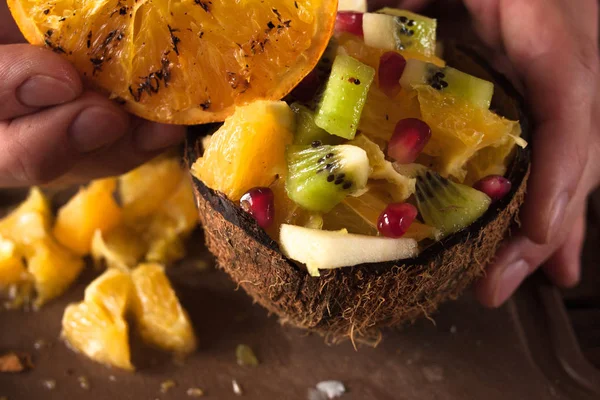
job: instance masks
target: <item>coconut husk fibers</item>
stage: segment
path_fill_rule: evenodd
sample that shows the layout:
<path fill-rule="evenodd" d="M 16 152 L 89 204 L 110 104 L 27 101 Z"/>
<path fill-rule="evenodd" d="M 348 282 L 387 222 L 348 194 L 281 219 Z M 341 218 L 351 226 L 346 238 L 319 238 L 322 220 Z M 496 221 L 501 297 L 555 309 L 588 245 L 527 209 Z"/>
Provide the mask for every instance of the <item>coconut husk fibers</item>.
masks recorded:
<path fill-rule="evenodd" d="M 281 253 L 277 244 L 257 224 L 254 219 L 222 194 L 212 190 L 194 177 L 193 184 L 201 221 L 204 227 L 207 246 L 216 257 L 219 265 L 257 302 L 280 317 L 282 322 L 322 334 L 334 342 L 347 338 L 377 343 L 380 327 L 397 325 L 432 315 L 441 303 L 457 298 L 475 279 L 483 275 L 485 267 L 491 262 L 501 242 L 509 233 L 524 199 L 529 167 L 529 150 L 518 149 L 507 174 L 513 183 L 513 189 L 504 199 L 494 204 L 482 218 L 466 229 L 448 237 L 424 250 L 417 259 L 362 265 L 321 272 L 321 277 L 311 277 L 303 267 L 288 259 Z M 520 120 L 526 139 L 529 132 L 522 99 L 504 77 L 495 73 L 472 50 L 451 47 L 449 64 L 495 82 L 496 90 L 492 107 L 502 115 Z M 185 155 L 190 166 L 201 153 L 200 137 L 215 130 L 219 126 L 213 124 L 190 129 Z"/>

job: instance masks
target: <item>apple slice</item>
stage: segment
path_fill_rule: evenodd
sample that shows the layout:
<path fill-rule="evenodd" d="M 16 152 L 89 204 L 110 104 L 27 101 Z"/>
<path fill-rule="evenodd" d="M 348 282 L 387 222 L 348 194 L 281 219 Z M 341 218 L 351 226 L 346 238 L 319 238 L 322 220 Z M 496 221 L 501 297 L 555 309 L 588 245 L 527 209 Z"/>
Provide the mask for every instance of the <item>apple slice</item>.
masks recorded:
<path fill-rule="evenodd" d="M 344 230 L 338 231 L 325 231 L 292 225 L 282 224 L 280 232 L 280 241 L 283 253 L 290 259 L 306 264 L 309 273 L 313 276 L 319 276 L 319 269 L 334 269 L 342 267 L 353 266 L 365 263 L 375 263 L 405 259 L 415 257 L 418 253 L 418 245 L 414 239 L 404 238 L 397 239 L 350 234 Z"/>
<path fill-rule="evenodd" d="M 339 0 L 338 5 L 338 11 L 348 11 L 363 12 L 363 13 L 367 11 L 367 1 L 365 0 Z"/>

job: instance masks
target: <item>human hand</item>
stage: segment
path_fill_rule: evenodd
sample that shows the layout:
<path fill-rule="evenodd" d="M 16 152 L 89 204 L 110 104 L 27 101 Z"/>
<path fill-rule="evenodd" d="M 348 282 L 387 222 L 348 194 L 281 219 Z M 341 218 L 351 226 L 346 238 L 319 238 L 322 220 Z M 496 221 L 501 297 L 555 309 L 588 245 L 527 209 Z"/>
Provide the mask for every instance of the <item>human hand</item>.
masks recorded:
<path fill-rule="evenodd" d="M 52 182 L 69 183 L 82 182 L 99 177 L 120 174 L 153 157 L 162 150 L 181 141 L 184 134 L 184 127 L 158 124 L 142 120 L 132 116 L 103 96 L 88 90 L 84 87 L 76 70 L 68 61 L 49 50 L 25 44 L 15 44 L 24 41 L 7 8 L 6 1 L 0 4 L 0 105 L 0 187 L 25 186 Z"/>
<path fill-rule="evenodd" d="M 499 252 L 486 274 L 476 285 L 476 294 L 482 304 L 495 308 L 507 300 L 528 275 L 541 266 L 549 278 L 557 285 L 567 287 L 577 284 L 580 278 L 580 256 L 585 232 L 586 202 L 589 193 L 597 187 L 600 181 L 600 94 L 598 43 L 598 0 L 462 0 L 471 13 L 478 32 L 487 45 L 503 53 L 510 61 L 526 90 L 526 97 L 532 110 L 536 128 L 532 142 L 532 167 L 526 199 L 521 212 L 522 227 L 516 235 L 510 238 Z M 423 0 L 406 0 L 395 6 L 418 8 L 428 2 Z"/>

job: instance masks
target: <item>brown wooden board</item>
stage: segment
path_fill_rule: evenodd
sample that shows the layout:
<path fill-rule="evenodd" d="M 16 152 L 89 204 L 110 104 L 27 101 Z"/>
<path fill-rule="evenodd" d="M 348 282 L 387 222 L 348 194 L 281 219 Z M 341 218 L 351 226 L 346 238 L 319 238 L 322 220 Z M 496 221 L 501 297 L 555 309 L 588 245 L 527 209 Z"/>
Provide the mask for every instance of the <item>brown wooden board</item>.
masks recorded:
<path fill-rule="evenodd" d="M 242 387 L 246 399 L 307 399 L 307 390 L 321 380 L 333 379 L 343 381 L 349 391 L 342 399 L 495 399 L 520 398 L 553 399 L 561 393 L 561 383 L 549 381 L 532 361 L 522 340 L 521 326 L 513 313 L 514 303 L 497 311 L 484 310 L 468 296 L 457 302 L 446 305 L 435 318 L 436 324 L 425 320 L 399 331 L 387 331 L 379 348 L 360 347 L 356 352 L 350 343 L 329 347 L 320 337 L 307 335 L 299 330 L 280 326 L 277 320 L 255 305 L 219 271 L 198 272 L 188 265 L 172 275 L 183 303 L 190 313 L 200 341 L 200 350 L 181 365 L 155 352 L 133 357 L 140 370 L 133 374 L 100 366 L 71 351 L 58 339 L 62 311 L 67 303 L 81 299 L 84 286 L 93 274 L 87 274 L 76 288 L 38 313 L 0 312 L 0 351 L 16 350 L 32 353 L 35 368 L 31 371 L 16 375 L 0 374 L 0 395 L 11 399 L 60 399 L 75 398 L 124 400 L 129 399 L 184 399 L 188 387 L 199 387 L 206 391 L 206 398 L 225 399 L 234 398 L 231 380 L 236 379 Z M 242 343 L 251 345 L 261 362 L 255 369 L 236 365 L 235 346 Z M 160 392 L 161 382 L 172 378 L 178 385 L 166 394 Z M 85 376 L 91 385 L 89 390 L 81 389 L 78 379 Z M 44 380 L 56 380 L 56 389 L 49 391 L 44 386 Z M 34 344 L 42 338 L 49 346 L 36 351 Z"/>
<path fill-rule="evenodd" d="M 98 365 L 71 351 L 59 339 L 61 315 L 66 303 L 81 300 L 84 286 L 98 273 L 89 268 L 76 287 L 64 297 L 50 304 L 40 312 L 0 311 L 0 352 L 13 351 L 31 353 L 35 368 L 20 374 L 0 374 L 0 395 L 12 400 L 21 399 L 175 399 L 188 398 L 186 392 L 189 387 L 203 388 L 206 398 L 233 399 L 232 379 L 236 379 L 243 389 L 245 399 L 308 399 L 308 390 L 320 381 L 332 379 L 343 381 L 348 391 L 341 399 L 490 399 L 524 398 L 547 399 L 593 399 L 596 394 L 585 389 L 557 360 L 556 351 L 545 315 L 556 314 L 553 310 L 544 310 L 536 293 L 537 283 L 532 282 L 524 287 L 514 301 L 499 310 L 490 311 L 479 306 L 470 295 L 442 307 L 434 322 L 424 320 L 400 330 L 386 330 L 380 347 L 374 348 L 360 346 L 356 351 L 349 342 L 329 347 L 322 338 L 293 328 L 283 327 L 233 285 L 223 273 L 210 267 L 213 258 L 203 251 L 202 238 L 195 236 L 196 259 L 171 268 L 169 272 L 184 306 L 189 310 L 200 341 L 200 350 L 183 363 L 174 361 L 164 354 L 141 347 L 136 336 L 131 340 L 138 372 L 134 373 L 123 372 Z M 234 348 L 239 344 L 251 345 L 261 363 L 253 368 L 237 366 Z M 161 383 L 171 379 L 178 385 L 165 394 L 160 391 Z M 204 271 L 197 270 L 198 259 L 207 261 L 209 268 Z M 55 390 L 49 390 L 43 385 L 46 380 L 56 381 Z M 557 339 L 562 343 L 578 345 L 568 336 Z M 86 377 L 90 389 L 81 388 L 79 378 Z M 47 343 L 38 350 L 40 340 Z"/>

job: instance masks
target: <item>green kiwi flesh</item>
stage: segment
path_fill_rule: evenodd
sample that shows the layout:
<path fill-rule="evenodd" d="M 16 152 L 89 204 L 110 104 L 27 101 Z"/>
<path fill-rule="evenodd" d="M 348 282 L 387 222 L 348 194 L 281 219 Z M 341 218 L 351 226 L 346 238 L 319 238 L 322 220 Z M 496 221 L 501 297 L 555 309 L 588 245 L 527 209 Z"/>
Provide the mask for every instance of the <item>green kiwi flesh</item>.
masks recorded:
<path fill-rule="evenodd" d="M 335 146 L 325 145 L 316 142 L 308 146 L 291 146 L 287 149 L 288 173 L 286 180 L 286 192 L 289 198 L 305 209 L 312 211 L 327 212 L 343 200 L 346 196 L 364 188 L 367 182 L 370 170 L 368 157 L 365 151 L 359 147 L 348 145 L 339 145 Z"/>
<path fill-rule="evenodd" d="M 337 136 L 331 135 L 321 128 L 316 125 L 314 119 L 314 112 L 304 105 L 296 102 L 290 105 L 290 107 L 296 116 L 296 130 L 294 136 L 294 145 L 310 145 L 316 142 L 323 144 L 337 144 L 341 143 L 343 139 Z"/>
<path fill-rule="evenodd" d="M 482 216 L 491 204 L 491 199 L 484 193 L 465 185 L 457 183 L 443 177 L 432 171 L 428 171 L 417 175 L 416 196 L 419 212 L 425 223 L 438 229 L 443 237 L 466 228 Z"/>
<path fill-rule="evenodd" d="M 315 124 L 329 133 L 347 139 L 353 139 L 356 133 L 361 114 L 371 85 L 375 76 L 375 70 L 371 67 L 362 63 L 347 55 L 338 55 L 333 62 L 331 74 L 328 80 L 321 100 L 316 110 Z"/>
<path fill-rule="evenodd" d="M 436 37 L 437 21 L 408 11 L 389 8 L 385 8 L 375 13 L 365 13 L 363 16 L 363 32 L 365 43 L 370 46 L 386 50 L 393 50 L 410 51 L 428 56 L 434 56 L 436 51 Z"/>
<path fill-rule="evenodd" d="M 429 63 L 413 59 L 407 60 L 407 62 L 404 72 L 400 81 L 401 86 L 408 90 L 412 89 L 415 85 L 427 85 L 437 90 L 463 99 L 476 106 L 488 109 L 490 106 L 494 91 L 494 85 L 490 82 L 468 74 L 451 67 L 441 68 Z"/>

